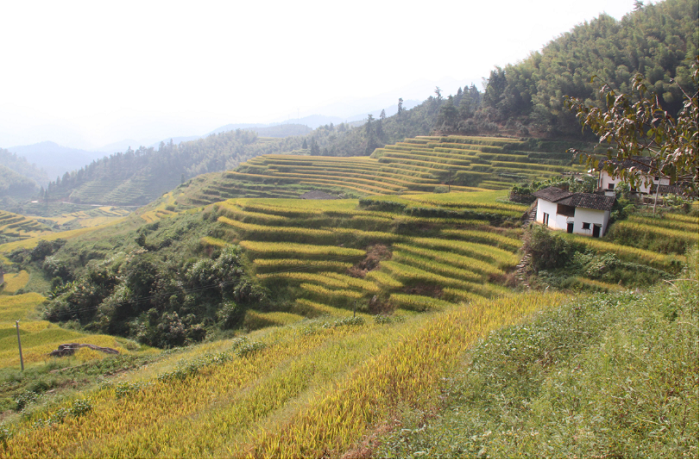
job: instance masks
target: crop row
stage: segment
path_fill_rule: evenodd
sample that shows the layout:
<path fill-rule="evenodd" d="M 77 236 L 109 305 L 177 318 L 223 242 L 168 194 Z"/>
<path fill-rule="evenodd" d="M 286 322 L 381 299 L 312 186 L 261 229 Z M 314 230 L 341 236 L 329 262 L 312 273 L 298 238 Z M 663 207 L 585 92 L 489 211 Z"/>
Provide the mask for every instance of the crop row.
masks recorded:
<path fill-rule="evenodd" d="M 365 256 L 365 251 L 356 249 L 334 246 L 312 245 L 308 244 L 265 242 L 241 241 L 240 245 L 250 253 L 253 257 L 278 258 L 288 258 L 294 256 L 301 258 L 326 258 L 331 257 L 335 260 L 347 261 L 358 260 Z"/>
<path fill-rule="evenodd" d="M 352 263 L 346 262 L 327 260 L 282 259 L 255 259 L 253 262 L 257 273 L 269 273 L 299 271 L 312 272 L 335 271 L 341 272 L 345 271 L 352 266 Z"/>
<path fill-rule="evenodd" d="M 500 275 L 504 273 L 503 270 L 482 260 L 466 256 L 449 251 L 435 250 L 416 246 L 408 244 L 400 244 L 393 244 L 394 248 L 422 257 L 458 267 L 471 271 L 488 275 Z"/>

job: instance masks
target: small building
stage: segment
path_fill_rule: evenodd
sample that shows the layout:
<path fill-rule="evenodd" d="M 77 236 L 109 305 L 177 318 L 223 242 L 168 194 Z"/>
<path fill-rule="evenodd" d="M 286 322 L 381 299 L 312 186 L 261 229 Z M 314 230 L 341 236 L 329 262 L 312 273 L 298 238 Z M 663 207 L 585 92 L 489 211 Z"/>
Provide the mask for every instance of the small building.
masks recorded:
<path fill-rule="evenodd" d="M 619 178 L 614 178 L 607 172 L 602 169 L 608 163 L 624 169 L 635 168 L 642 172 L 643 176 L 638 188 L 631 191 L 644 194 L 656 193 L 656 186 L 663 186 L 659 188 L 659 194 L 669 193 L 670 180 L 668 178 L 654 177 L 648 174 L 650 170 L 651 158 L 639 156 L 635 156 L 630 160 L 619 161 L 615 160 L 601 160 L 598 169 L 600 170 L 598 184 L 598 189 L 607 192 L 613 192 L 618 183 L 623 181 Z"/>
<path fill-rule="evenodd" d="M 538 191 L 533 194 L 537 199 L 536 221 L 551 229 L 562 230 L 572 233 L 596 237 L 602 237 L 605 233 L 610 217 L 610 212 L 615 202 L 615 197 L 586 193 L 574 193 L 555 187 L 549 187 Z"/>

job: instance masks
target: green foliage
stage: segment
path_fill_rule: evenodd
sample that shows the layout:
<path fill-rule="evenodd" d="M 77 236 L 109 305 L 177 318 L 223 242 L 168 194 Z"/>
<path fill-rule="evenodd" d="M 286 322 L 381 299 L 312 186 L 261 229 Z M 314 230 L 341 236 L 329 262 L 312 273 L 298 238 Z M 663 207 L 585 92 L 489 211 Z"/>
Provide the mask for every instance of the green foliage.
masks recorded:
<path fill-rule="evenodd" d="M 697 274 L 685 274 L 690 280 L 654 288 L 651 292 L 601 295 L 538 314 L 529 321 L 497 331 L 467 353 L 463 362 L 445 382 L 442 394 L 444 401 L 438 412 L 405 411 L 403 424 L 380 440 L 380 446 L 372 453 L 379 458 L 536 458 L 547 457 L 570 458 L 695 458 L 698 454 L 698 388 L 697 371 L 698 303 Z"/>
<path fill-rule="evenodd" d="M 573 150 L 584 158 L 588 166 L 604 170 L 614 177 L 618 177 L 633 187 L 651 184 L 652 177 L 668 179 L 671 185 L 680 185 L 686 194 L 697 197 L 700 174 L 698 168 L 699 143 L 698 136 L 698 94 L 688 93 L 681 88 L 683 105 L 679 112 L 670 111 L 661 104 L 661 98 L 639 72 L 633 79 L 632 86 L 633 96 L 604 85 L 600 91 L 605 101 L 603 108 L 588 106 L 582 99 L 568 98 L 567 103 L 576 112 L 581 124 L 590 128 L 598 137 L 601 144 L 608 143 L 607 161 L 600 165 L 598 157 L 592 154 Z M 697 54 L 693 66 L 693 86 L 697 85 L 698 75 Z"/>
<path fill-rule="evenodd" d="M 560 236 L 540 226 L 534 226 L 527 231 L 524 237 L 524 251 L 532 255 L 532 265 L 537 270 L 545 270 L 565 267 L 571 260 L 577 248 L 572 242 L 566 240 Z"/>
<path fill-rule="evenodd" d="M 476 118 L 498 123 L 516 134 L 524 126 L 531 132 L 553 135 L 581 136 L 574 115 L 566 111 L 563 96 L 567 95 L 593 104 L 604 103 L 595 84 L 589 80 L 594 74 L 621 92 L 629 92 L 632 73 L 638 70 L 643 73 L 645 84 L 659 95 L 662 103 L 671 114 L 677 113 L 683 106 L 683 94 L 678 86 L 669 82 L 672 77 L 691 94 L 697 90 L 697 81 L 691 77 L 690 63 L 698 55 L 698 3 L 691 0 L 669 0 L 655 4 L 650 4 L 627 15 L 620 22 L 604 14 L 593 20 L 577 26 L 548 43 L 540 52 L 535 52 L 522 61 L 491 72 L 485 92 L 482 107 Z"/>
<path fill-rule="evenodd" d="M 128 231 L 126 236 L 114 237 L 115 248 L 108 252 L 113 257 L 91 262 L 84 268 L 78 268 L 81 258 L 109 241 L 99 239 L 92 243 L 71 241 L 43 262 L 43 269 L 50 277 L 61 272 L 57 266 L 73 274 L 74 281 L 62 284 L 58 282 L 50 295 L 45 310 L 45 317 L 52 321 L 76 321 L 86 330 L 131 337 L 145 344 L 160 347 L 180 346 L 203 340 L 208 329 L 215 328 L 231 329 L 240 324 L 248 304 L 262 300 L 266 294 L 246 276 L 238 247 L 230 246 L 210 250 L 200 244 L 202 236 L 215 233 L 221 224 L 198 215 L 183 215 Z M 141 238 L 144 248 L 134 242 Z"/>

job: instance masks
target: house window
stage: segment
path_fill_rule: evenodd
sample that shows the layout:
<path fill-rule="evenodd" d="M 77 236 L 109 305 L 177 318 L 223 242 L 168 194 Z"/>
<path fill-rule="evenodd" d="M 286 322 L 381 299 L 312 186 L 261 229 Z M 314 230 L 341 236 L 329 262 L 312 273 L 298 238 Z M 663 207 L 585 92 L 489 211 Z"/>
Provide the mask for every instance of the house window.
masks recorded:
<path fill-rule="evenodd" d="M 613 183 L 609 183 L 608 186 L 608 190 L 614 190 L 615 184 Z"/>
<path fill-rule="evenodd" d="M 543 213 L 543 222 L 545 226 L 548 226 L 549 220 L 549 214 L 547 213 Z"/>
<path fill-rule="evenodd" d="M 585 230 L 590 230 L 590 223 L 583 222 L 585 223 L 582 224 L 582 228 Z"/>

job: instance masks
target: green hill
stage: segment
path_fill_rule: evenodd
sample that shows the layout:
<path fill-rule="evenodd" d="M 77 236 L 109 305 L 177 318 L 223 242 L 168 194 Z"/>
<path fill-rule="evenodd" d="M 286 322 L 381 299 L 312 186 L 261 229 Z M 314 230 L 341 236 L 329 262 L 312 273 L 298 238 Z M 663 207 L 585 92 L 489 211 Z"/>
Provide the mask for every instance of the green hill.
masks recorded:
<path fill-rule="evenodd" d="M 476 128 L 490 121 L 513 133 L 527 133 L 554 136 L 580 136 L 581 129 L 574 116 L 566 109 L 563 96 L 577 97 L 592 103 L 599 101 L 598 89 L 604 83 L 624 92 L 630 91 L 630 78 L 637 72 L 642 73 L 648 86 L 656 91 L 663 103 L 671 113 L 677 113 L 683 102 L 681 86 L 689 95 L 696 92 L 699 84 L 692 79 L 691 65 L 698 57 L 698 3 L 691 0 L 667 0 L 659 3 L 645 5 L 618 21 L 606 15 L 580 25 L 548 43 L 542 50 L 533 53 L 521 62 L 491 71 L 480 112 L 471 120 L 453 112 L 451 117 L 444 111 L 440 129 L 464 131 L 471 126 Z M 599 77 L 596 81 L 590 81 L 593 76 Z"/>

